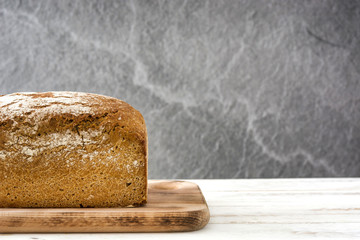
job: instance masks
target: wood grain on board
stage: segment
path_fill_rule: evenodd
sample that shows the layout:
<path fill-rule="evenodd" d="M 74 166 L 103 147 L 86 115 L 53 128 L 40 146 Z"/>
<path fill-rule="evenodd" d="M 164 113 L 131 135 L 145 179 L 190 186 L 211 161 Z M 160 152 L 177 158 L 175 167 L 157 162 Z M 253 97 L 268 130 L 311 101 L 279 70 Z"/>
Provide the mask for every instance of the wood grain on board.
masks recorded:
<path fill-rule="evenodd" d="M 4 208 L 0 209 L 0 232 L 4 233 L 17 232 L 159 232 L 192 231 L 203 228 L 208 223 L 210 216 L 207 204 L 199 188 L 196 184 L 184 181 L 175 181 L 149 180 L 148 198 L 148 202 L 145 206 L 133 208 Z"/>

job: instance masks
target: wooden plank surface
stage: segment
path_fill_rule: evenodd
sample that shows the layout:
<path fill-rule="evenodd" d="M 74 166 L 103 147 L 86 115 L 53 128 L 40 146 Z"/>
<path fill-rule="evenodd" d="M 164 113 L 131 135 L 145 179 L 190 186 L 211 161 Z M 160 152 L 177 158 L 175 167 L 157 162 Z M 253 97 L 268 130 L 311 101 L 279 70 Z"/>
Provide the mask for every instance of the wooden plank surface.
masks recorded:
<path fill-rule="evenodd" d="M 132 240 L 151 239 L 163 240 L 168 239 L 205 239 L 209 240 L 216 239 L 236 239 L 246 240 L 269 239 L 285 240 L 299 239 L 303 240 L 314 239 L 324 239 L 328 240 L 339 239 L 360 239 L 360 178 L 338 178 L 306 179 L 260 179 L 204 180 L 187 180 L 197 184 L 201 189 L 206 199 L 211 215 L 210 221 L 202 230 L 189 232 L 153 233 L 87 233 L 77 234 L 63 233 L 59 234 L 43 233 L 15 234 L 0 234 L 0 240 L 7 240 L 22 239 L 31 240 L 35 239 L 52 240 L 69 239 L 67 240 L 124 239 L 131 238 Z"/>
<path fill-rule="evenodd" d="M 158 232 L 191 231 L 201 229 L 209 222 L 209 211 L 205 200 L 198 186 L 194 183 L 183 181 L 163 181 L 149 180 L 148 202 L 144 207 L 128 208 L 21 208 L 4 208 L 0 209 L 0 232 L 4 233 L 11 232 Z"/>
<path fill-rule="evenodd" d="M 253 179 L 231 180 L 192 180 L 200 186 L 208 203 L 211 214 L 209 225 L 201 232 L 205 235 L 212 235 L 214 240 L 217 233 L 222 232 L 227 239 L 305 239 L 360 239 L 360 178 L 325 178 L 318 179 Z"/>

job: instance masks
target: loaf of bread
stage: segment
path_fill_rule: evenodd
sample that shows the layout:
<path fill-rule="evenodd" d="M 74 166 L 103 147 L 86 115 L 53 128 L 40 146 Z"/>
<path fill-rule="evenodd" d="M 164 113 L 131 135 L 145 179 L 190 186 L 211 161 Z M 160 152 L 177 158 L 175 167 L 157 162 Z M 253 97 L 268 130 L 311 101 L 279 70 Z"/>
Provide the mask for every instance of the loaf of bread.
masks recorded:
<path fill-rule="evenodd" d="M 44 93 L 17 93 L 6 95 L 0 95 L 0 207 L 114 207 L 139 206 L 147 202 L 147 135 L 145 123 L 141 114 L 127 103 L 117 99 L 96 94 L 73 92 L 48 92 Z"/>

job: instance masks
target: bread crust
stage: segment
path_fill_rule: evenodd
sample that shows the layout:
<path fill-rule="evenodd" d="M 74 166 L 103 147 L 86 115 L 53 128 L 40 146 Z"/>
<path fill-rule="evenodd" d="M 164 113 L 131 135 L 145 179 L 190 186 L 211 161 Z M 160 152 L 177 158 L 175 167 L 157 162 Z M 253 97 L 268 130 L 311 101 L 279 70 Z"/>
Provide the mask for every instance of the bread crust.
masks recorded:
<path fill-rule="evenodd" d="M 0 182 L 0 207 L 121 207 L 131 205 L 141 205 L 147 202 L 147 170 L 148 148 L 146 126 L 143 116 L 131 106 L 125 102 L 118 99 L 97 94 L 73 92 L 45 92 L 43 93 L 16 93 L 0 96 Z"/>

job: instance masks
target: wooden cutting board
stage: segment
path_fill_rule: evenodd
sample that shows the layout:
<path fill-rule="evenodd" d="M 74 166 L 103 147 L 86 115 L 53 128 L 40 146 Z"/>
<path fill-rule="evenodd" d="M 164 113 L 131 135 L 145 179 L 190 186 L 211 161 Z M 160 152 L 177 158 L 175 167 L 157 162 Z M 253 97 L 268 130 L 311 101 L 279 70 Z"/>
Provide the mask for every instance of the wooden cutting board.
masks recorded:
<path fill-rule="evenodd" d="M 173 181 L 149 180 L 148 198 L 148 202 L 145 206 L 134 208 L 0 208 L 0 232 L 4 233 L 27 232 L 160 232 L 193 231 L 203 228 L 208 222 L 210 217 L 207 204 L 198 186 L 194 183 L 183 181 Z"/>

